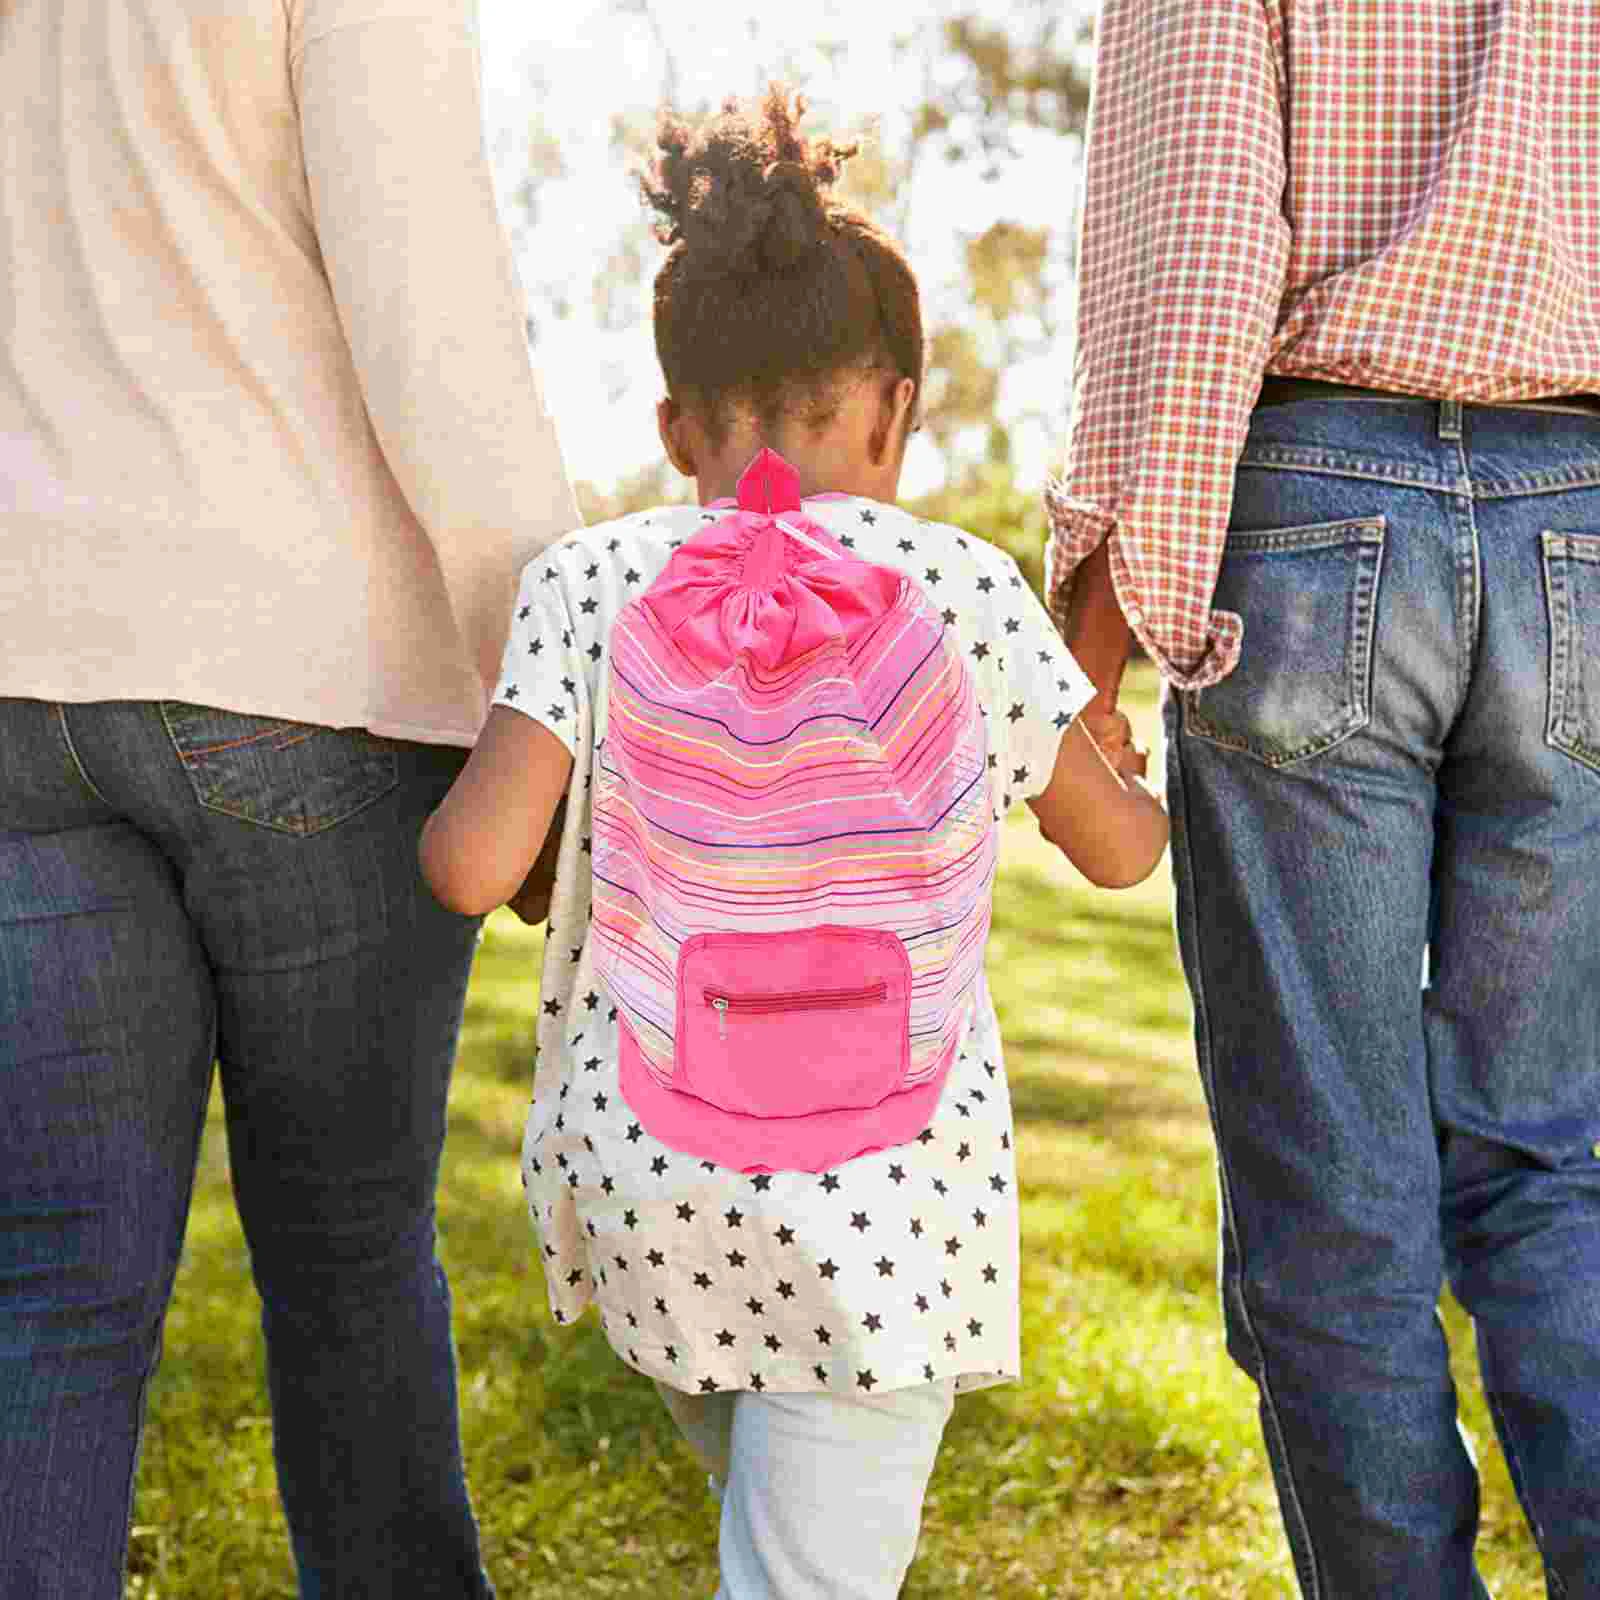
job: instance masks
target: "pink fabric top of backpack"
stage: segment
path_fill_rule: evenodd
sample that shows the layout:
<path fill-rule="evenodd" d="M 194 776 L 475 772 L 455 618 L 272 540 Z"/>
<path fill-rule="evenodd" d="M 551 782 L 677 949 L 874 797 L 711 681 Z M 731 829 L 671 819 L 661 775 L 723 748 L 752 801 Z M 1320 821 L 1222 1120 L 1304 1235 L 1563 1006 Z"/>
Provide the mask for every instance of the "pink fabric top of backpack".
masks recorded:
<path fill-rule="evenodd" d="M 684 543 L 649 590 L 620 613 L 612 632 L 607 729 L 595 776 L 593 844 L 597 967 L 620 1012 L 623 1093 L 644 1126 L 670 1146 L 736 1169 L 816 1169 L 915 1137 L 928 1122 L 968 1019 L 981 967 L 997 848 L 982 722 L 970 674 L 921 588 L 896 570 L 863 562 L 804 514 L 793 467 L 765 450 L 741 478 L 737 507 Z"/>

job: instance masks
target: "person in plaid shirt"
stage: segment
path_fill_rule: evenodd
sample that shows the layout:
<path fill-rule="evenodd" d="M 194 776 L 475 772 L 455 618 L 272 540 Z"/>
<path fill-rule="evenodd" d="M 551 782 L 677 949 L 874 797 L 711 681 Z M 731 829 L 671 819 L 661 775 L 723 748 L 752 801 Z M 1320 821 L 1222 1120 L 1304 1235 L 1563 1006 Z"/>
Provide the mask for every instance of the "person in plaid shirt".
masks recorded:
<path fill-rule="evenodd" d="M 1584 0 L 1105 0 L 1090 128 L 1072 427 L 1064 478 L 1048 490 L 1050 607 L 1097 689 L 1093 724 L 1109 750 L 1126 743 L 1117 685 L 1134 635 L 1171 685 L 1165 709 L 1179 932 L 1221 1168 L 1222 1293 L 1231 1353 L 1258 1386 L 1263 1430 L 1301 1588 L 1321 1600 L 1484 1596 L 1473 1558 L 1479 1498 L 1435 1307 L 1445 1281 L 1473 1317 L 1495 1422 L 1556 1595 L 1600 1594 L 1600 548 L 1600 5 Z"/>

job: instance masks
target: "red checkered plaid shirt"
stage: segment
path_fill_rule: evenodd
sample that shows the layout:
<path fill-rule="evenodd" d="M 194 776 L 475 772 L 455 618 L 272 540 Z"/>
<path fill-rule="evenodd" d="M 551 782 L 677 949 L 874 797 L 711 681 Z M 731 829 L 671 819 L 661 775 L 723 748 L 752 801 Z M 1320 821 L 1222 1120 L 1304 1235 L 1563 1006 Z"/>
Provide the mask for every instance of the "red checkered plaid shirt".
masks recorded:
<path fill-rule="evenodd" d="M 1047 557 L 1051 608 L 1062 622 L 1075 568 L 1107 539 L 1113 583 L 1128 624 L 1171 682 L 1190 688 L 1218 682 L 1238 660 L 1241 619 L 1210 609 L 1240 451 L 1264 372 L 1480 402 L 1600 391 L 1600 0 L 1104 0 L 1089 130 L 1072 415 L 1064 478 L 1046 491 L 1052 531 Z"/>

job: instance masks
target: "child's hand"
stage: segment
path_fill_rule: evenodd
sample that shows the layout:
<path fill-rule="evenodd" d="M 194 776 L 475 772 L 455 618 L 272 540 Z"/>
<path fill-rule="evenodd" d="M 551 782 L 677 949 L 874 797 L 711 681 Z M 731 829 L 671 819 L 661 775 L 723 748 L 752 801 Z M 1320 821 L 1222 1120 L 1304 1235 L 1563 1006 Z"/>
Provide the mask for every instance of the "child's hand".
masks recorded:
<path fill-rule="evenodd" d="M 567 801 L 565 795 L 553 816 L 539 856 L 520 887 L 507 903 L 512 911 L 528 925 L 536 925 L 548 919 L 556 879 L 559 848 L 565 821 Z"/>
<path fill-rule="evenodd" d="M 1113 770 L 1123 779 L 1139 779 L 1146 775 L 1148 764 L 1147 753 L 1134 744 L 1131 722 L 1124 713 L 1115 710 L 1105 711 L 1095 702 L 1080 714 L 1080 719 Z"/>

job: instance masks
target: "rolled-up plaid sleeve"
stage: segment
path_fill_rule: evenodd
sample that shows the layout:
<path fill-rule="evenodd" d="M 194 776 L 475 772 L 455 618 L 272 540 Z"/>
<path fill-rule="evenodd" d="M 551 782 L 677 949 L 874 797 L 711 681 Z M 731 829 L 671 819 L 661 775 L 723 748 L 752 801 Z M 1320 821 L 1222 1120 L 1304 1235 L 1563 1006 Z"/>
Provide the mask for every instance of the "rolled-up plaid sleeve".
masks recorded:
<path fill-rule="evenodd" d="M 1117 599 L 1133 632 L 1170 682 L 1198 688 L 1226 676 L 1237 660 L 1243 623 L 1210 607 L 1232 498 L 1232 479 L 1259 389 L 1285 285 L 1290 231 L 1283 212 L 1286 171 L 1279 58 L 1264 0 L 1106 0 L 1102 14 L 1088 136 L 1071 417 L 1063 477 L 1047 487 L 1049 603 L 1058 626 L 1064 622 L 1077 566 L 1105 541 Z"/>

